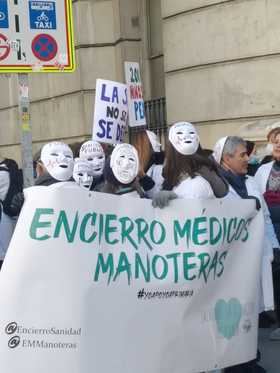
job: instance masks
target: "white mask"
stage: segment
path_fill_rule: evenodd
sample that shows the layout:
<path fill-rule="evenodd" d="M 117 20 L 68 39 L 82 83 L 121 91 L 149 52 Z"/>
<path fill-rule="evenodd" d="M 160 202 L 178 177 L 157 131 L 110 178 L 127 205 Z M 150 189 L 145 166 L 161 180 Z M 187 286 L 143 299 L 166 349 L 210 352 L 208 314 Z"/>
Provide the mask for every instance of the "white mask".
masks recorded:
<path fill-rule="evenodd" d="M 102 175 L 103 173 L 104 168 L 105 164 L 105 154 L 103 149 L 101 145 L 96 141 L 88 141 L 83 144 L 82 145 L 79 154 L 80 158 L 89 162 L 92 168 L 92 173 L 93 177 L 97 177 Z"/>
<path fill-rule="evenodd" d="M 75 160 L 73 172 L 73 177 L 75 181 L 79 186 L 89 190 L 92 184 L 93 180 L 92 168 L 89 162 L 88 161 L 77 158 Z"/>
<path fill-rule="evenodd" d="M 118 144 L 114 149 L 111 155 L 110 166 L 112 170 L 114 175 L 119 182 L 123 184 L 130 184 L 136 177 L 139 171 L 139 162 L 137 150 L 132 145 L 128 144 Z"/>
<path fill-rule="evenodd" d="M 42 162 L 51 176 L 57 180 L 62 181 L 66 181 L 70 179 L 72 175 L 73 169 L 73 153 L 69 146 L 62 142 L 52 142 L 43 146 L 41 153 L 41 158 Z"/>
<path fill-rule="evenodd" d="M 170 127 L 169 134 L 169 140 L 175 149 L 181 154 L 186 155 L 190 155 L 195 154 L 199 146 L 199 137 L 195 128 L 191 123 L 185 122 L 178 122 Z"/>

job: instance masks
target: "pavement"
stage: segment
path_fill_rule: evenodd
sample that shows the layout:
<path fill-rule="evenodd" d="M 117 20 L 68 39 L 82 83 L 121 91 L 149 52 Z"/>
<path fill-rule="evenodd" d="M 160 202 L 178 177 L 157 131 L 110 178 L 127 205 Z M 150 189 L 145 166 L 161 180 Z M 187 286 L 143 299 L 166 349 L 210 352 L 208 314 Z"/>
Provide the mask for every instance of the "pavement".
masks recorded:
<path fill-rule="evenodd" d="M 275 329 L 275 327 L 273 328 L 260 328 L 259 331 L 259 348 L 261 352 L 261 360 L 259 364 L 264 368 L 266 369 L 267 373 L 280 373 L 280 341 L 270 341 L 269 338 L 270 333 Z"/>

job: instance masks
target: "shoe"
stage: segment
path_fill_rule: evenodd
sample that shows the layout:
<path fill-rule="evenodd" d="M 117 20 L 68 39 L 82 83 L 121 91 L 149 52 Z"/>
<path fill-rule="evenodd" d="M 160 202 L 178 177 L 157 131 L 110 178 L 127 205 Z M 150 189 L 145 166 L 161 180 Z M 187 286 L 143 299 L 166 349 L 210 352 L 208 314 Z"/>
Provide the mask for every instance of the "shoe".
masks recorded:
<path fill-rule="evenodd" d="M 269 337 L 270 340 L 275 341 L 280 341 L 280 327 L 271 332 L 270 336 Z"/>
<path fill-rule="evenodd" d="M 256 365 L 253 369 L 254 369 L 253 372 L 256 373 L 266 373 L 267 371 L 261 366 L 257 364 Z"/>
<path fill-rule="evenodd" d="M 274 323 L 275 325 L 276 321 L 274 315 L 270 311 L 266 311 L 259 314 L 259 328 L 270 328 Z"/>

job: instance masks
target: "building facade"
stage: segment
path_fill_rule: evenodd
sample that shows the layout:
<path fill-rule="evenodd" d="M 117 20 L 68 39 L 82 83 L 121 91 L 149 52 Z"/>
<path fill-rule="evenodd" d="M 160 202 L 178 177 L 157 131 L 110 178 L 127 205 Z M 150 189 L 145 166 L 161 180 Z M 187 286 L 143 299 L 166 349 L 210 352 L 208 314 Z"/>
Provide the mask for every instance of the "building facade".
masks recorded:
<path fill-rule="evenodd" d="M 148 103 L 165 97 L 168 125 L 177 120 L 187 120 L 197 124 L 204 147 L 211 147 L 219 137 L 231 134 L 238 134 L 254 140 L 264 140 L 267 130 L 280 120 L 280 86 L 278 82 L 280 54 L 280 0 L 73 0 L 75 45 L 77 68 L 74 73 L 42 74 L 38 73 L 30 74 L 31 121 L 34 153 L 47 141 L 59 139 L 71 143 L 91 137 L 96 78 L 101 78 L 124 82 L 124 61 L 138 61 L 140 65 L 145 99 Z M 18 102 L 17 75 L 0 75 L 0 155 L 20 160 L 20 133 L 18 121 Z"/>

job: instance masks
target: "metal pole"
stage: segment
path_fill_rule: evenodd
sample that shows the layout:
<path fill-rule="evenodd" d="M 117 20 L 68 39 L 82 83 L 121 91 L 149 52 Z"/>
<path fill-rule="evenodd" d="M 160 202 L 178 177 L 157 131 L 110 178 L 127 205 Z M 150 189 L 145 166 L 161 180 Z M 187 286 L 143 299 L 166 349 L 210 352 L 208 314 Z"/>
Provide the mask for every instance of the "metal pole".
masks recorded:
<path fill-rule="evenodd" d="M 33 172 L 33 167 L 32 144 L 32 133 L 30 119 L 30 114 L 29 87 L 29 82 L 27 73 L 18 73 L 19 109 L 19 119 L 21 135 L 21 143 L 22 163 L 24 187 L 28 187 L 33 185 L 34 181 Z"/>

